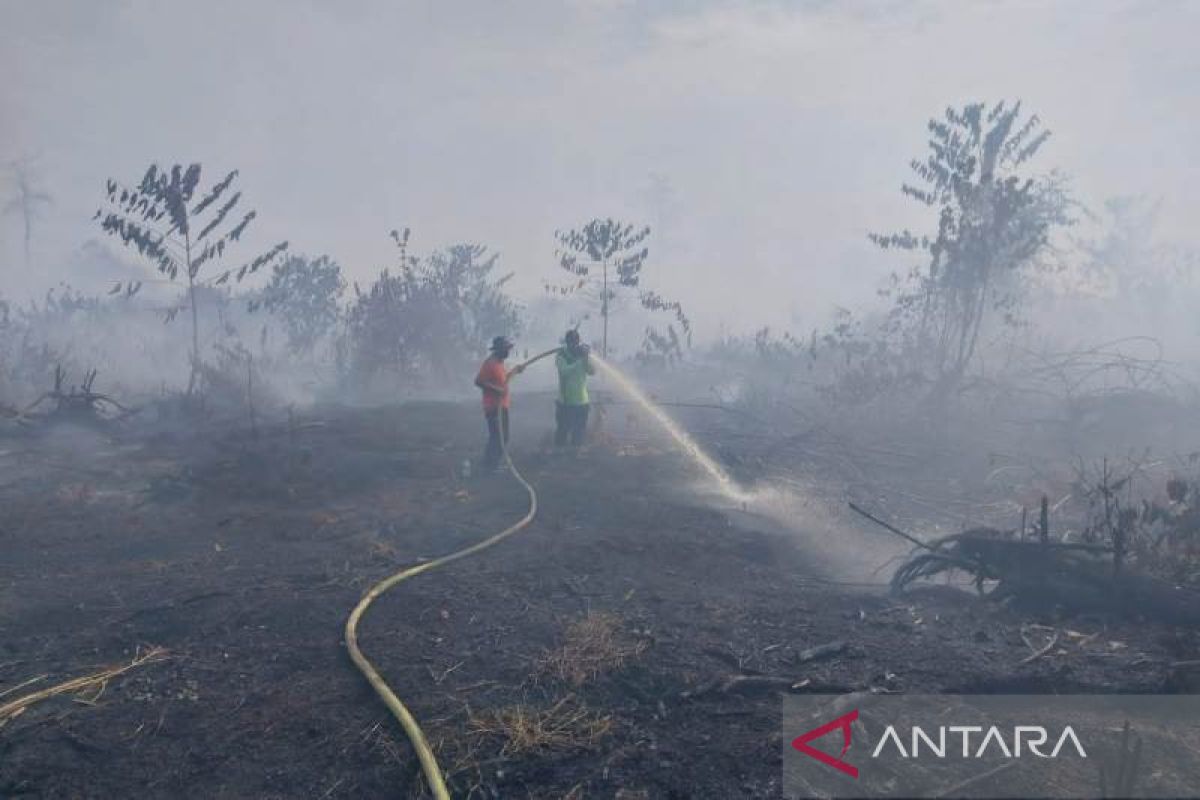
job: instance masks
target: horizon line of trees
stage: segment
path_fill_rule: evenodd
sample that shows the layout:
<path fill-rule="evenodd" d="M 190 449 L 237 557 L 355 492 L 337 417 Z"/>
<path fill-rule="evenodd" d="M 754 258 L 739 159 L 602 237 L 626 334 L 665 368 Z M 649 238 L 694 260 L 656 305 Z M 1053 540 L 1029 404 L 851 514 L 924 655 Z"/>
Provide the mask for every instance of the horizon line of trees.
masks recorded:
<path fill-rule="evenodd" d="M 152 164 L 139 184 L 127 186 L 111 179 L 106 182 L 107 207 L 95 212 L 101 229 L 149 261 L 169 284 L 183 283 L 182 301 L 162 312 L 166 323 L 186 309 L 190 323 L 188 395 L 194 391 L 202 371 L 201 305 L 206 295 L 230 282 L 238 283 L 268 266 L 271 274 L 265 286 L 245 293 L 248 312 L 264 312 L 279 321 L 291 356 L 310 355 L 327 343 L 344 377 L 367 382 L 383 372 L 445 379 L 475 357 L 492 335 L 516 335 L 522 326 L 522 308 L 506 290 L 513 275 L 497 272 L 499 256 L 480 244 L 456 243 L 418 257 L 409 252 L 411 230 L 389 232 L 399 253 L 396 265 L 383 268 L 365 288 L 355 282 L 348 304 L 341 302 L 348 286 L 339 264 L 327 255 L 312 257 L 288 253 L 288 241 L 281 242 L 236 267 L 221 264 L 258 213 L 238 210 L 243 193 L 232 188 L 238 176 L 236 169 L 201 192 L 202 166 L 176 164 L 166 170 Z M 690 323 L 680 306 L 638 286 L 648 254 L 649 229 L 608 220 L 589 221 L 579 232 L 555 235 L 561 246 L 575 248 L 574 255 L 560 254 L 560 265 L 581 279 L 577 286 L 563 288 L 560 294 L 571 295 L 588 283 L 590 266 L 579 257 L 591 253 L 602 263 L 603 290 L 597 295 L 604 353 L 608 353 L 608 323 L 615 303 L 625 291 L 634 291 L 643 310 L 672 312 L 690 342 Z M 683 340 L 671 325 L 665 335 L 648 327 L 642 349 L 669 358 L 681 357 Z M 118 282 L 109 293 L 131 298 L 140 292 L 143 282 Z"/>
<path fill-rule="evenodd" d="M 1072 197 L 1068 182 L 1058 171 L 1033 168 L 1051 134 L 1036 115 L 1025 115 L 1020 102 L 953 106 L 928 123 L 928 151 L 911 162 L 914 180 L 901 186 L 901 193 L 928 211 L 928 230 L 869 234 L 875 245 L 910 257 L 910 269 L 895 272 L 881 293 L 888 305 L 874 319 L 843 312 L 825 330 L 773 340 L 764 329 L 756 335 L 756 348 L 778 358 L 782 352 L 841 359 L 845 393 L 862 400 L 903 387 L 922 386 L 932 407 L 943 408 L 968 385 L 984 342 L 1029 324 L 1028 311 L 1049 277 L 1064 272 L 1063 234 L 1090 212 Z M 480 243 L 455 243 L 418 256 L 409 253 L 411 231 L 391 231 L 398 259 L 365 284 L 349 283 L 334 258 L 291 253 L 285 240 L 233 265 L 224 263 L 258 212 L 242 208 L 237 169 L 202 189 L 202 166 L 177 164 L 165 169 L 152 164 L 138 184 L 105 183 L 105 205 L 94 215 L 102 231 L 143 257 L 181 296 L 159 310 L 167 323 L 188 311 L 188 394 L 194 391 L 207 350 L 201 346 L 203 306 L 210 301 L 219 312 L 219 293 L 244 300 L 248 312 L 274 320 L 290 357 L 312 357 L 319 352 L 337 363 L 340 377 L 366 381 L 385 373 L 447 378 L 480 353 L 494 334 L 516 335 L 527 320 L 526 309 L 508 291 L 513 274 L 499 271 L 499 256 Z M 543 282 L 546 298 L 561 304 L 571 326 L 594 322 L 599 353 L 610 353 L 610 323 L 621 323 L 626 343 L 630 327 L 646 321 L 637 358 L 662 365 L 678 362 L 693 344 L 693 325 L 683 306 L 645 286 L 651 227 L 613 218 L 599 218 L 554 233 L 556 265 L 567 279 Z M 1129 202 L 1109 202 L 1111 225 L 1105 240 L 1073 243 L 1086 256 L 1083 271 L 1094 283 L 1114 259 L 1133 259 L 1155 209 Z M 26 240 L 38 205 L 50 199 L 29 180 L 5 210 L 24 213 Z M 115 281 L 108 297 L 128 301 L 138 295 L 147 281 Z M 266 269 L 266 284 L 236 294 L 231 287 Z M 1149 291 L 1143 281 L 1121 277 L 1116 291 Z M 83 298 L 64 291 L 57 309 L 85 304 Z M 3 320 L 11 316 L 10 306 L 0 305 Z"/>

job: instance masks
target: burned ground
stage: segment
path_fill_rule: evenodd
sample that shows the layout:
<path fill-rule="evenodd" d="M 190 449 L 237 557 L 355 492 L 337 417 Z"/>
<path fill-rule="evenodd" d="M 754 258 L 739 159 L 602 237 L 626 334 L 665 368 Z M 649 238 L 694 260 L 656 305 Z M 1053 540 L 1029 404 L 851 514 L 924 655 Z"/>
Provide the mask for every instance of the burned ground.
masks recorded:
<path fill-rule="evenodd" d="M 369 584 L 405 565 L 457 549 L 509 524 L 524 512 L 524 496 L 508 476 L 459 477 L 462 459 L 476 456 L 482 426 L 474 406 L 428 403 L 381 410 L 322 409 L 257 431 L 185 434 L 128 426 L 116 435 L 55 429 L 1 440 L 0 688 L 45 675 L 38 687 L 128 660 L 151 645 L 167 648 L 169 659 L 133 670 L 84 697 L 50 699 L 0 728 L 0 795 L 16 797 L 391 797 L 421 794 L 420 772 L 407 742 L 346 655 L 341 636 L 345 617 Z M 408 582 L 376 602 L 359 630 L 362 647 L 425 726 L 458 797 L 776 797 L 780 791 L 780 691 L 1030 692 L 1153 691 L 1175 688 L 1169 664 L 1200 657 L 1194 635 L 1155 623 L 1020 612 L 945 587 L 896 598 L 880 587 L 840 585 L 821 568 L 810 543 L 739 510 L 704 501 L 687 489 L 691 469 L 679 456 L 641 440 L 603 441 L 576 460 L 539 452 L 528 421 L 532 400 L 516 419 L 515 457 L 539 493 L 542 509 L 533 526 L 486 553 Z M 710 442 L 728 464 L 756 463 L 739 439 Z M 1039 654 L 1052 626 L 1058 643 Z"/>

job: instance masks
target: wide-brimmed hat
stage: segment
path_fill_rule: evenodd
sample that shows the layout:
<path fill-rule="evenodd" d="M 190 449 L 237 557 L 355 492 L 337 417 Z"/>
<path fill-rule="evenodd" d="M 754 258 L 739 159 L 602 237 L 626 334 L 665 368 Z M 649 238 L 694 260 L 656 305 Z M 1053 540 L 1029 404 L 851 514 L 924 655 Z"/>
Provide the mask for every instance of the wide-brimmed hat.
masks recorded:
<path fill-rule="evenodd" d="M 514 346 L 513 342 L 505 336 L 497 336 L 492 341 L 490 350 L 493 352 L 497 352 L 503 350 L 512 350 Z"/>

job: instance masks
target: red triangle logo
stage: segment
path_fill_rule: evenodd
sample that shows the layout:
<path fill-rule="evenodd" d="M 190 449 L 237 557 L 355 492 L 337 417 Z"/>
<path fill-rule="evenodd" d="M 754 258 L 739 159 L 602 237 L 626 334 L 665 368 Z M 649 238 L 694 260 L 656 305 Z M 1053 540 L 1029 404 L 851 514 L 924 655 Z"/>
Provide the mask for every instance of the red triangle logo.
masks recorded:
<path fill-rule="evenodd" d="M 836 769 L 854 778 L 858 778 L 859 772 L 858 768 L 842 760 L 851 744 L 852 731 L 851 724 L 858 719 L 859 713 L 857 708 L 850 712 L 827 723 L 811 730 L 794 739 L 791 744 L 794 749 L 820 762 Z M 840 728 L 843 733 L 843 745 L 838 758 L 811 747 L 808 743 Z"/>

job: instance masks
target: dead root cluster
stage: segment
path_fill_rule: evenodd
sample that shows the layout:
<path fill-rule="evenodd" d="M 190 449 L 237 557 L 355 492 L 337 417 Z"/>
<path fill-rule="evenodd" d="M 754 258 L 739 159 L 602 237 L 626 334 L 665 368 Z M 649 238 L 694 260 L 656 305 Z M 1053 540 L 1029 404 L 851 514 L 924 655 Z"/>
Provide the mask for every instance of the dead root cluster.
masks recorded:
<path fill-rule="evenodd" d="M 49 401 L 54 405 L 46 416 L 73 421 L 93 422 L 124 418 L 135 413 L 137 409 L 128 408 L 108 395 L 93 390 L 98 371 L 93 369 L 85 373 L 80 384 L 64 387 L 66 372 L 60 365 L 55 367 L 54 388 L 44 393 L 24 408 L 12 415 L 23 421 Z"/>
<path fill-rule="evenodd" d="M 891 581 L 893 591 L 902 592 L 918 581 L 956 572 L 968 574 L 980 593 L 1001 598 L 1031 584 L 1041 586 L 1073 576 L 1077 580 L 1083 576 L 1103 572 L 1102 566 L 1110 549 L 1097 545 L 1021 540 L 999 530 L 988 528 L 976 528 L 941 538 L 926 544 L 897 569 Z"/>
<path fill-rule="evenodd" d="M 921 581 L 939 577 L 967 577 L 981 595 L 1035 609 L 1148 617 L 1179 624 L 1200 623 L 1200 595 L 1157 577 L 1134 570 L 1120 560 L 1120 550 L 1106 545 L 1019 538 L 1018 534 L 979 527 L 923 544 L 895 571 L 890 585 L 895 593 L 905 592 Z"/>

